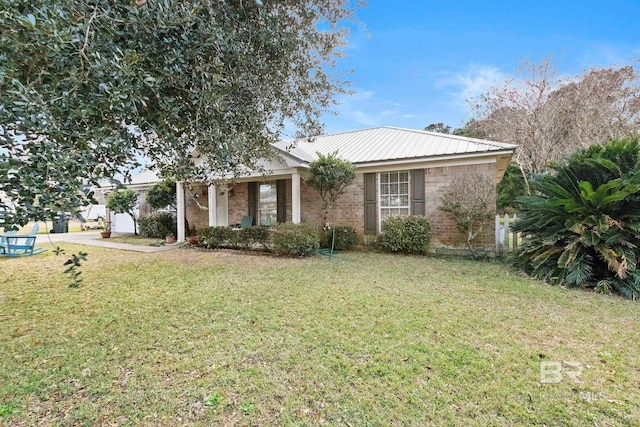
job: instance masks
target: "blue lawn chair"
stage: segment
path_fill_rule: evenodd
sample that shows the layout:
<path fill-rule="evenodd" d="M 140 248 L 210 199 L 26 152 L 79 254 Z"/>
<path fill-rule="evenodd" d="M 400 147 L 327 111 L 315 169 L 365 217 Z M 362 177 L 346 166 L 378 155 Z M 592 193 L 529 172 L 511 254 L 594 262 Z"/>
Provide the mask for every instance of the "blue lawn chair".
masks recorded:
<path fill-rule="evenodd" d="M 28 256 L 34 255 L 45 252 L 47 250 L 40 248 L 35 248 L 36 236 L 39 226 L 37 222 L 33 227 L 29 235 L 19 235 L 14 232 L 8 232 L 1 236 L 0 237 L 0 255 L 9 257 Z"/>

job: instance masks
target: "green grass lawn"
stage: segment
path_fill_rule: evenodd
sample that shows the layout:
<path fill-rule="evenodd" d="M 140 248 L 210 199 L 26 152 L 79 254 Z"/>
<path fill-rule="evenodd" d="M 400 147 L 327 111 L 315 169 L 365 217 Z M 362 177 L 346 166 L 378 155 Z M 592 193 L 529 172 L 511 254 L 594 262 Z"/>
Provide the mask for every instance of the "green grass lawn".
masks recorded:
<path fill-rule="evenodd" d="M 362 253 L 340 254 L 334 258 L 290 259 L 185 249 L 149 254 L 81 247 L 91 253 L 84 269 L 85 282 L 80 289 L 69 289 L 61 272 L 63 259 L 49 252 L 36 257 L 0 260 L 3 279 L 0 288 L 0 424 L 15 425 L 276 426 L 414 426 L 437 425 L 493 426 L 595 426 L 640 425 L 640 305 L 618 298 L 553 287 L 523 277 L 501 265 L 453 259 L 409 257 Z M 560 383 L 541 383 L 540 362 L 578 362 L 584 367 L 577 383 L 564 374 Z M 66 245 L 67 253 L 82 249 Z"/>
<path fill-rule="evenodd" d="M 161 246 L 165 244 L 165 239 L 153 238 L 148 238 L 138 235 L 139 236 L 129 235 L 112 235 L 108 240 L 115 243 L 120 243 L 136 245 L 145 246 Z"/>

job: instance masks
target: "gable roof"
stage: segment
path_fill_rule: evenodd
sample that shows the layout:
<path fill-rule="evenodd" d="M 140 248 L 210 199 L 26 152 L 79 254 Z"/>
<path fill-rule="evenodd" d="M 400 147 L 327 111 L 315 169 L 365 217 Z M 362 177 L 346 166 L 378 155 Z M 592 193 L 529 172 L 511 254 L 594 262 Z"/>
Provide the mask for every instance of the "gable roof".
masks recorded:
<path fill-rule="evenodd" d="M 355 164 L 363 164 L 375 162 L 387 162 L 396 160 L 419 159 L 447 156 L 454 156 L 504 152 L 512 153 L 517 147 L 516 145 L 446 134 L 392 127 L 379 127 L 328 135 L 317 136 L 310 141 L 306 138 L 293 141 L 279 141 L 274 147 L 302 162 L 306 163 L 316 160 L 318 152 L 325 155 L 338 151 L 338 156 L 343 159 Z"/>

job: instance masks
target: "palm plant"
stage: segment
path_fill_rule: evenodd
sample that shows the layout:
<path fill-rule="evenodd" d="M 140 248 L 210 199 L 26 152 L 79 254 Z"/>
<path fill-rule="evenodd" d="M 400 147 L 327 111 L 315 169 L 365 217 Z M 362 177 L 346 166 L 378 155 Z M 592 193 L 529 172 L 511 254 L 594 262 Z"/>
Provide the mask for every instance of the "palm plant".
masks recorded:
<path fill-rule="evenodd" d="M 568 286 L 593 288 L 605 292 L 615 291 L 634 299 L 640 295 L 640 271 L 639 267 L 640 245 L 640 143 L 636 138 L 611 141 L 606 145 L 596 145 L 575 153 L 560 164 L 553 165 L 550 173 L 537 176 L 531 181 L 532 195 L 518 198 L 521 215 L 515 230 L 526 236 L 517 260 L 531 273 L 554 283 Z"/>

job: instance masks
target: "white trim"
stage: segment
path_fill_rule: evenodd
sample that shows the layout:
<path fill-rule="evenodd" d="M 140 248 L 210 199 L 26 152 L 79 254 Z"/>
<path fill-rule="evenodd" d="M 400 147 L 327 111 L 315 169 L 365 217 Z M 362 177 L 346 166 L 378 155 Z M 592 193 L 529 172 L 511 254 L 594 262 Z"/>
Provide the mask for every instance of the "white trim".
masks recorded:
<path fill-rule="evenodd" d="M 374 165 L 372 164 L 360 165 L 356 164 L 356 173 L 375 173 L 379 172 L 403 170 L 420 169 L 425 169 L 450 166 L 463 166 L 479 164 L 488 164 L 497 163 L 497 159 L 492 156 L 485 156 L 485 158 L 480 157 L 468 158 L 436 159 L 428 161 L 413 161 L 400 164 L 398 163 L 390 163 L 386 164 L 382 163 Z"/>
<path fill-rule="evenodd" d="M 218 188 L 217 187 L 217 191 L 221 193 L 221 203 L 216 205 L 216 226 L 225 226 L 229 225 L 228 217 L 229 213 L 229 188 L 226 186 L 222 187 L 222 186 Z M 224 216 L 218 216 L 217 209 L 224 206 L 223 212 L 224 210 Z"/>
<path fill-rule="evenodd" d="M 208 188 L 208 222 L 210 227 L 213 227 L 217 225 L 217 191 L 215 185 L 209 185 Z"/>
<path fill-rule="evenodd" d="M 185 199 L 184 184 L 181 180 L 176 183 L 177 210 L 177 242 L 185 242 L 185 222 L 186 210 Z"/>
<path fill-rule="evenodd" d="M 301 219 L 301 179 L 299 173 L 291 173 L 292 183 L 292 223 L 300 223 Z"/>

